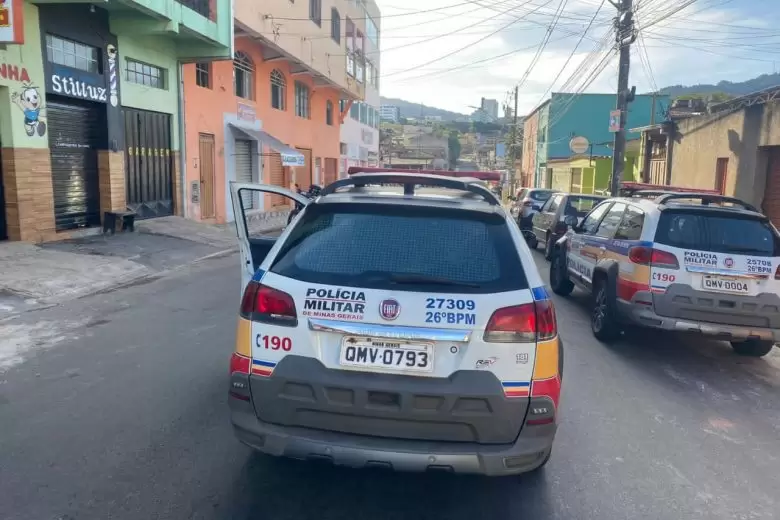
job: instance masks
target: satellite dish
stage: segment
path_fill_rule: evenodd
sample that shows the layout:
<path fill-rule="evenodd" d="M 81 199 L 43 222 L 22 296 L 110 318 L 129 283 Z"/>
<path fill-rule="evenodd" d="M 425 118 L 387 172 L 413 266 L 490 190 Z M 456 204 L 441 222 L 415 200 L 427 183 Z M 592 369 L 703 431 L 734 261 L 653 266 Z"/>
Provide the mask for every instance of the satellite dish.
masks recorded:
<path fill-rule="evenodd" d="M 580 136 L 574 136 L 570 141 L 569 146 L 571 151 L 575 154 L 582 154 L 586 152 L 589 148 L 590 144 L 587 138 Z"/>

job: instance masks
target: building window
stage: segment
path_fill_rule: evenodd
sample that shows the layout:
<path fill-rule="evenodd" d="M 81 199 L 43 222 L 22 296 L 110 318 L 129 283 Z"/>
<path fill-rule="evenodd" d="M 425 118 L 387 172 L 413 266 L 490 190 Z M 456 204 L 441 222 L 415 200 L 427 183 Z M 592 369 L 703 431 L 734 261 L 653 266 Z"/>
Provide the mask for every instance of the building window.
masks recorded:
<path fill-rule="evenodd" d="M 309 16 L 311 20 L 319 26 L 321 26 L 322 12 L 322 7 L 321 0 L 309 0 Z"/>
<path fill-rule="evenodd" d="M 359 109 L 360 103 L 358 102 L 353 102 L 350 109 L 350 116 L 353 120 L 358 121 L 360 116 L 360 107 Z"/>
<path fill-rule="evenodd" d="M 93 73 L 101 73 L 100 58 L 100 53 L 98 48 L 90 46 L 70 40 L 47 34 L 46 38 L 47 58 L 50 63 L 57 64 Z"/>
<path fill-rule="evenodd" d="M 270 77 L 271 85 L 271 103 L 273 108 L 284 111 L 286 108 L 286 79 L 282 72 L 275 68 L 271 73 Z"/>
<path fill-rule="evenodd" d="M 296 81 L 295 84 L 295 114 L 296 116 L 308 119 L 310 118 L 310 109 L 309 88 L 303 83 Z"/>
<path fill-rule="evenodd" d="M 199 62 L 195 64 L 196 80 L 196 84 L 201 87 L 206 88 L 212 88 L 211 83 L 211 63 L 207 62 Z"/>
<path fill-rule="evenodd" d="M 366 34 L 368 38 L 373 44 L 376 47 L 378 47 L 379 37 L 377 28 L 375 24 L 371 18 L 366 13 L 366 20 L 365 18 L 366 26 Z"/>
<path fill-rule="evenodd" d="M 332 8 L 331 17 L 331 38 L 336 42 L 340 44 L 341 31 L 340 24 L 341 21 L 339 12 L 336 8 Z"/>
<path fill-rule="evenodd" d="M 237 51 L 234 56 L 233 65 L 234 63 L 234 79 L 235 95 L 242 98 L 252 100 L 254 99 L 254 65 L 250 57 L 241 51 Z"/>
<path fill-rule="evenodd" d="M 142 85 L 154 88 L 162 89 L 166 89 L 165 73 L 164 69 L 128 58 L 126 58 L 125 78 L 128 82 Z"/>
<path fill-rule="evenodd" d="M 333 124 L 333 112 L 334 106 L 332 101 L 328 100 L 326 104 L 326 124 L 330 126 L 334 125 Z"/>

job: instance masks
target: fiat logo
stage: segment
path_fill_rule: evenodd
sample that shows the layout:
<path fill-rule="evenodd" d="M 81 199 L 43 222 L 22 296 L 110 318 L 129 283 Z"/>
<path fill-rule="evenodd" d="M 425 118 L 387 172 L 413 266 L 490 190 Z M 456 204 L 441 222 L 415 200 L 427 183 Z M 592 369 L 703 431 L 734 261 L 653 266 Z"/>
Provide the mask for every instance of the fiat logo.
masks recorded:
<path fill-rule="evenodd" d="M 381 302 L 379 308 L 380 314 L 383 319 L 390 321 L 395 320 L 399 316 L 400 312 L 400 304 L 397 300 L 393 299 L 386 299 Z"/>
<path fill-rule="evenodd" d="M 725 267 L 730 268 L 731 268 L 734 266 L 734 262 L 733 258 L 729 257 L 728 257 L 724 259 L 724 263 Z"/>

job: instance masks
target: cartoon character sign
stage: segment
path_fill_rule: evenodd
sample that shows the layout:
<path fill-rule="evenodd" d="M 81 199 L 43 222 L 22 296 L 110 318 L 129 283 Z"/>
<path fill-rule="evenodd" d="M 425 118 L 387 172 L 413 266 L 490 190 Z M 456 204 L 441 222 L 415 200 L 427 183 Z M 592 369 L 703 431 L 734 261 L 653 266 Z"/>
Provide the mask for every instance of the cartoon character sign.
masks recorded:
<path fill-rule="evenodd" d="M 46 126 L 45 122 L 41 120 L 41 111 L 44 110 L 43 99 L 37 87 L 28 83 L 24 83 L 21 92 L 14 92 L 12 95 L 12 101 L 17 104 L 24 114 L 24 123 L 26 132 L 28 136 L 32 136 L 36 134 L 39 136 L 44 136 L 46 131 Z"/>

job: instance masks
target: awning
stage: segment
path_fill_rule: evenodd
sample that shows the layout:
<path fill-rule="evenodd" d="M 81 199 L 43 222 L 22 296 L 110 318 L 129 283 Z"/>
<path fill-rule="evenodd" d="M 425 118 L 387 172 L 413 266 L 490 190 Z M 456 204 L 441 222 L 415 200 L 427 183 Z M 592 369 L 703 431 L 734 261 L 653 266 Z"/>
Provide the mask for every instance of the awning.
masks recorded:
<path fill-rule="evenodd" d="M 232 129 L 248 138 L 262 143 L 268 146 L 280 154 L 283 166 L 305 166 L 305 158 L 303 154 L 297 150 L 281 142 L 281 141 L 265 131 L 249 129 L 230 124 Z"/>

